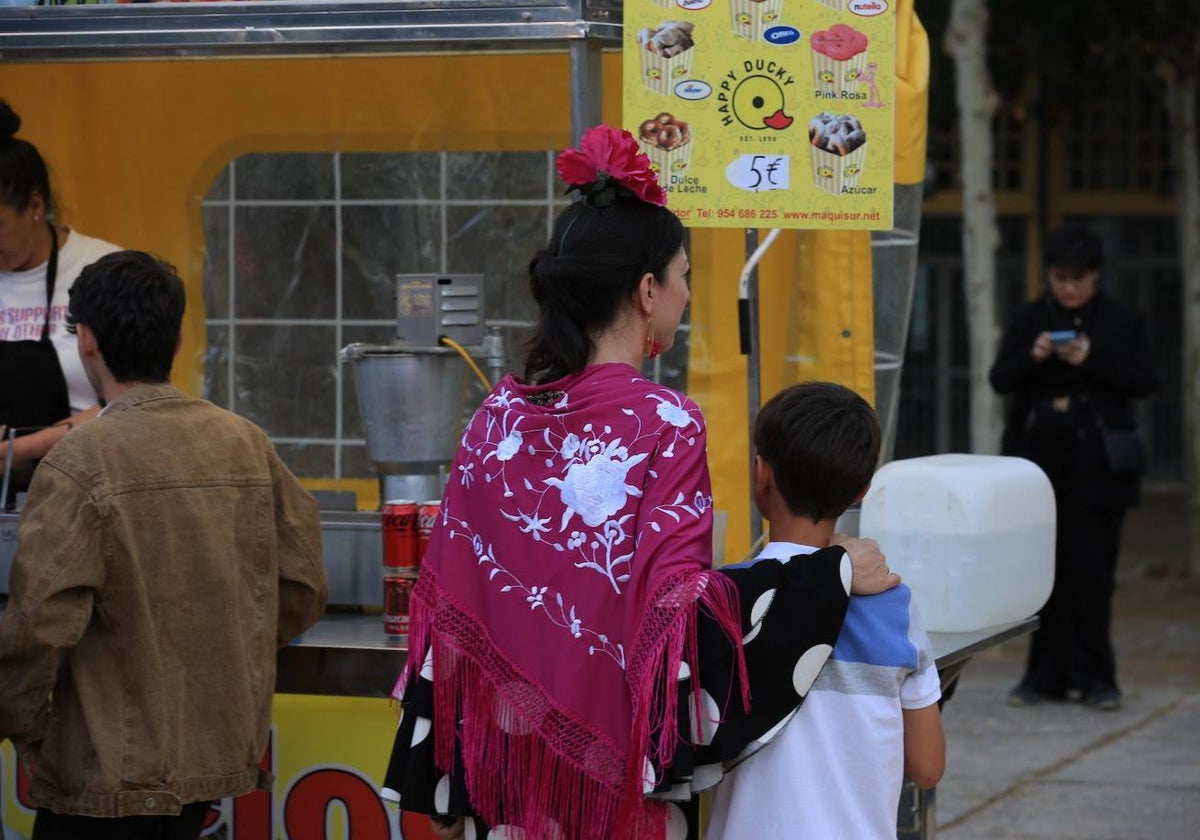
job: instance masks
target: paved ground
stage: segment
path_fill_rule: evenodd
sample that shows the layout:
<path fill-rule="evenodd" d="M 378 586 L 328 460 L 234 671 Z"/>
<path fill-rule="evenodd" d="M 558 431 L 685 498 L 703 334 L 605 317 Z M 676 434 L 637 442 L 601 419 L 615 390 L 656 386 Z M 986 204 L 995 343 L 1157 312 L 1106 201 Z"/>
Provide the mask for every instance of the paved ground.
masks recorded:
<path fill-rule="evenodd" d="M 1122 710 L 1102 713 L 1069 702 L 1014 710 L 1004 704 L 1006 694 L 1019 678 L 1028 639 L 1018 639 L 976 656 L 965 668 L 956 691 L 943 710 L 948 742 L 948 772 L 936 792 L 936 838 L 949 840 L 1200 840 L 1200 580 L 1168 573 L 1181 542 L 1185 520 L 1181 496 L 1168 493 L 1150 493 L 1143 508 L 1132 512 L 1127 522 L 1114 605 L 1114 637 L 1118 658 L 1118 678 L 1126 696 Z"/>

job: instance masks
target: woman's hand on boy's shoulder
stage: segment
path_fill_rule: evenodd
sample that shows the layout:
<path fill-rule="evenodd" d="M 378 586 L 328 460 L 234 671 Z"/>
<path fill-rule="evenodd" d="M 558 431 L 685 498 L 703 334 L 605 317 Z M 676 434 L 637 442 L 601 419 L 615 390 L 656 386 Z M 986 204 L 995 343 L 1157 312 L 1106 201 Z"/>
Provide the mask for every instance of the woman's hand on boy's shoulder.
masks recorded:
<path fill-rule="evenodd" d="M 874 539 L 866 538 L 852 538 L 842 534 L 834 534 L 830 544 L 843 546 L 849 556 L 852 566 L 851 593 L 858 595 L 871 595 L 891 589 L 899 585 L 900 577 L 888 568 L 885 556 Z"/>

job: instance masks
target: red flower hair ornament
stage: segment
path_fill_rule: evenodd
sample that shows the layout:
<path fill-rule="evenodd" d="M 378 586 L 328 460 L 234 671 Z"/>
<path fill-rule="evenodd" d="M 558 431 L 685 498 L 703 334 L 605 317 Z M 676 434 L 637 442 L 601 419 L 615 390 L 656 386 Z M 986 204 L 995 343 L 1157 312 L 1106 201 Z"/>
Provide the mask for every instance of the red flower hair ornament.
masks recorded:
<path fill-rule="evenodd" d="M 629 131 L 600 124 L 585 131 L 578 148 L 569 148 L 560 153 L 557 159 L 557 169 L 560 176 L 569 186 L 567 192 L 578 190 L 585 200 L 596 207 L 605 207 L 611 204 L 618 191 L 622 189 L 645 202 L 658 206 L 667 206 L 667 194 L 658 181 L 648 156 L 641 151 L 638 142 Z"/>

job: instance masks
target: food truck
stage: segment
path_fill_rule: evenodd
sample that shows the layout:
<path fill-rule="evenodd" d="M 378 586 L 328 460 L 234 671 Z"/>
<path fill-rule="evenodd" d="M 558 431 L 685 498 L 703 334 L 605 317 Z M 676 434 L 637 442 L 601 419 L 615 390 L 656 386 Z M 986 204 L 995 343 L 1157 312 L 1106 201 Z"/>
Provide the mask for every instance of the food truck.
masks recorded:
<path fill-rule="evenodd" d="M 804 25 L 773 25 L 763 15 L 782 6 L 726 0 L 639 0 L 638 30 L 625 31 L 634 9 L 618 0 L 249 0 L 242 2 L 0 6 L 0 86 L 46 159 L 68 223 L 118 244 L 154 252 L 179 267 L 189 298 L 175 385 L 256 419 L 320 500 L 331 609 L 323 621 L 280 653 L 272 741 L 263 761 L 276 786 L 213 808 L 205 836 L 255 840 L 427 838 L 427 819 L 404 820 L 377 795 L 398 710 L 388 697 L 406 657 L 405 641 L 383 632 L 383 502 L 392 497 L 436 499 L 464 409 L 483 394 L 481 382 L 517 368 L 531 313 L 521 272 L 566 200 L 553 174 L 553 155 L 601 120 L 637 129 L 657 114 L 629 113 L 630 96 L 674 96 L 678 111 L 747 122 L 715 69 L 699 80 L 681 52 L 647 63 L 637 50 L 662 35 L 664 22 L 719 10 L 730 37 L 754 37 L 779 49 L 838 22 L 887 21 L 891 44 L 872 67 L 830 46 L 806 60 L 803 159 L 790 173 L 829 194 L 869 189 L 849 155 L 830 164 L 809 148 L 822 101 L 844 102 L 846 72 L 856 72 L 853 102 L 881 103 L 874 164 L 885 161 L 887 210 L 874 225 L 852 224 L 831 212 L 807 224 L 696 203 L 698 155 L 683 161 L 680 124 L 657 149 L 665 177 L 679 176 L 673 205 L 688 207 L 694 295 L 684 338 L 650 373 L 696 398 L 708 419 L 718 532 L 714 552 L 720 563 L 740 560 L 762 530 L 750 500 L 749 427 L 762 399 L 789 382 L 817 377 L 841 381 L 874 401 L 885 427 L 885 454 L 893 437 L 920 219 L 928 45 L 910 0 L 810 0 Z M 944 684 L 950 686 L 974 651 L 1031 629 L 1029 620 L 934 639 Z M 9 836 L 27 836 L 34 817 L 23 772 L 5 744 L 0 805 Z M 476 289 L 481 309 L 461 334 L 424 320 L 453 310 L 443 290 Z M 908 788 L 899 817 L 901 836 L 932 836 L 932 798 Z M 19 512 L 0 512 L 0 573 L 6 590 Z M 785 70 L 750 58 L 726 69 L 736 83 Z M 422 291 L 440 304 L 422 313 L 402 305 Z M 461 354 L 436 340 L 448 332 L 459 335 Z"/>

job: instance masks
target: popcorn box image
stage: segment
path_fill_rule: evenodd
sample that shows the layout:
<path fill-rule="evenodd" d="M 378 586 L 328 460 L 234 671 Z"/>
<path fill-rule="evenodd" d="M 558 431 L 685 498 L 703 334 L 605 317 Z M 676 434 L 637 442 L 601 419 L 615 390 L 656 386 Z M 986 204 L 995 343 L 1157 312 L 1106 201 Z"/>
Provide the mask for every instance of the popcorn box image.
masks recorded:
<path fill-rule="evenodd" d="M 810 38 L 813 63 L 814 83 L 817 94 L 823 98 L 840 99 L 846 94 L 856 93 L 867 63 L 869 41 L 866 35 L 845 24 L 834 24 L 827 29 L 813 32 Z"/>
<path fill-rule="evenodd" d="M 732 30 L 734 35 L 754 41 L 761 41 L 766 30 L 780 23 L 783 0 L 731 0 Z"/>
<path fill-rule="evenodd" d="M 689 22 L 667 21 L 654 28 L 645 28 L 638 33 L 638 41 L 642 48 L 640 52 L 643 85 L 653 92 L 664 95 L 672 95 L 675 85 L 691 76 L 694 53 L 694 43 L 691 37 L 694 25 Z"/>
<path fill-rule="evenodd" d="M 685 173 L 691 160 L 693 145 L 690 138 L 681 145 L 673 149 L 665 149 L 644 141 L 641 143 L 643 151 L 647 154 L 651 162 L 651 167 L 657 174 L 660 184 L 666 189 L 670 190 L 673 176 L 677 177 Z"/>
<path fill-rule="evenodd" d="M 866 143 L 846 155 L 841 155 L 812 145 L 813 181 L 816 186 L 834 195 L 840 195 L 844 187 L 856 187 L 864 164 L 866 152 Z"/>

